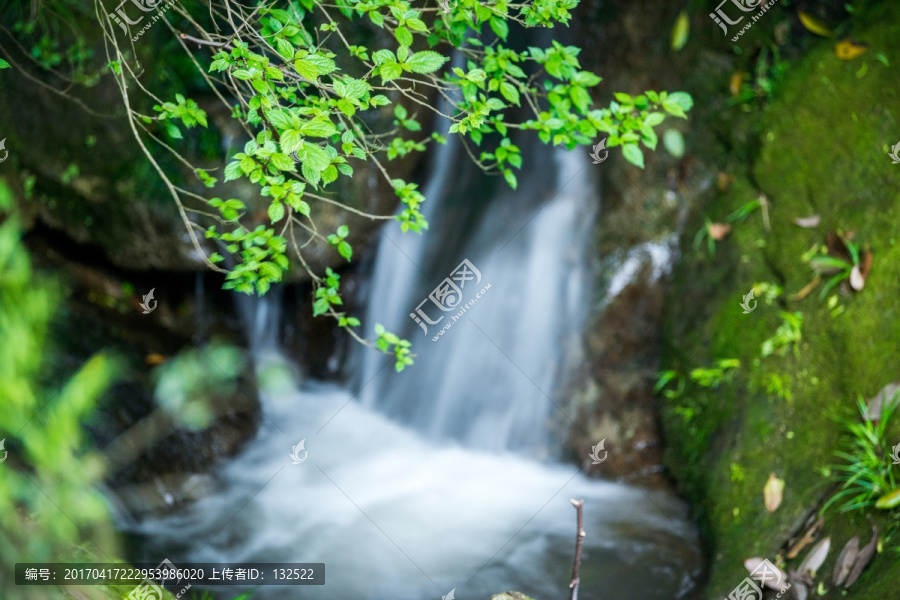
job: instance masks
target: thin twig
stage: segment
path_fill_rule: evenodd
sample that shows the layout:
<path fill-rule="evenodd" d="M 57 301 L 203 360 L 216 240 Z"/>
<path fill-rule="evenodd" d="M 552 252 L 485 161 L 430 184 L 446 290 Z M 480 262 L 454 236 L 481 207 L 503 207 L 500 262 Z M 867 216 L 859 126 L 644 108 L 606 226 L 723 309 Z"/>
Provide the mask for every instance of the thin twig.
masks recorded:
<path fill-rule="evenodd" d="M 580 584 L 579 573 L 581 561 L 582 542 L 586 534 L 583 528 L 583 506 L 584 500 L 577 500 L 571 499 L 572 504 L 575 506 L 577 513 L 577 529 L 575 553 L 572 576 L 569 586 L 570 590 L 570 595 L 569 600 L 577 600 L 579 584 Z"/>

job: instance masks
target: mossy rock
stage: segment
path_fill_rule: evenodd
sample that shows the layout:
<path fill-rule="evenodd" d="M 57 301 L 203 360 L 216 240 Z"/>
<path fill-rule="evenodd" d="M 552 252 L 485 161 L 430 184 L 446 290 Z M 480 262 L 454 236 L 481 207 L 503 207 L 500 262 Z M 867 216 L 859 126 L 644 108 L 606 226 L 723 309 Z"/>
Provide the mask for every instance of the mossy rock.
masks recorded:
<path fill-rule="evenodd" d="M 663 368 L 687 373 L 693 368 L 710 366 L 717 358 L 739 358 L 742 363 L 733 380 L 710 389 L 688 385 L 682 397 L 665 400 L 663 421 L 669 445 L 667 463 L 696 507 L 712 553 L 707 598 L 725 597 L 747 574 L 742 562 L 753 555 L 773 559 L 829 495 L 829 484 L 819 470 L 841 461 L 832 454 L 843 446 L 837 414 L 854 410 L 857 397 L 870 398 L 885 385 L 900 379 L 895 357 L 900 335 L 900 249 L 897 245 L 899 167 L 886 154 L 900 138 L 900 54 L 896 42 L 900 6 L 884 3 L 858 13 L 852 24 L 854 37 L 870 46 L 857 60 L 840 61 L 833 50 L 837 39 L 811 39 L 808 54 L 790 67 L 767 108 L 738 118 L 758 120 L 759 150 L 726 193 L 716 193 L 708 214 L 724 216 L 763 193 L 767 199 L 769 231 L 759 210 L 734 227 L 731 237 L 717 244 L 715 256 L 692 251 L 691 242 L 702 221 L 697 215 L 683 238 L 684 257 L 678 266 L 669 300 Z M 830 575 L 838 553 L 848 539 L 857 533 L 863 545 L 872 537 L 868 514 L 884 533 L 888 528 L 888 513 L 874 510 L 841 514 L 831 507 L 825 514 L 825 535 L 832 536 L 832 549 L 816 581 L 825 581 L 825 598 L 887 598 L 900 577 L 900 567 L 887 543 L 850 591 L 833 590 Z M 801 301 L 787 299 L 810 283 L 814 274 L 800 257 L 816 243 L 824 243 L 826 231 L 853 232 L 855 241 L 872 250 L 874 262 L 864 289 L 856 293 L 841 285 L 829 293 L 843 310 L 819 298 L 821 285 Z M 802 341 L 795 352 L 761 358 L 760 346 L 781 325 L 780 311 L 803 313 Z M 785 294 L 771 306 L 760 300 L 754 312 L 745 315 L 739 305 L 744 294 L 763 281 L 782 286 Z M 763 488 L 771 472 L 786 482 L 783 503 L 771 514 L 763 505 Z M 822 222 L 816 229 L 801 229 L 792 219 L 819 213 Z M 900 440 L 897 418 L 891 439 Z M 786 565 L 794 568 L 807 551 Z M 780 398 L 773 390 L 786 390 Z"/>

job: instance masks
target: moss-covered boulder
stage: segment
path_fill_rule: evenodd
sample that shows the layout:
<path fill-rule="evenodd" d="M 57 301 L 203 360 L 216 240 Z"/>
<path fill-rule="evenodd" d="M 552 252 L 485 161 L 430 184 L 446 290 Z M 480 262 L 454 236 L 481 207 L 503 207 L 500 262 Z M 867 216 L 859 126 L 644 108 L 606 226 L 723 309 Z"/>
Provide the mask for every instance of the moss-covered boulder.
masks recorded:
<path fill-rule="evenodd" d="M 787 569 L 796 568 L 810 547 L 786 561 L 786 549 L 800 536 L 836 489 L 826 475 L 831 466 L 844 462 L 833 454 L 847 447 L 837 415 L 861 423 L 856 398 L 871 398 L 885 385 L 900 379 L 895 358 L 900 336 L 900 250 L 897 244 L 897 224 L 900 220 L 900 166 L 892 164 L 887 152 L 900 138 L 900 53 L 896 44 L 900 7 L 890 3 L 871 3 L 841 27 L 870 46 L 860 57 L 845 62 L 835 55 L 835 39 L 807 38 L 802 57 L 790 63 L 770 102 L 758 109 L 731 112 L 736 131 L 752 132 L 750 162 L 732 169 L 723 155 L 721 169 L 735 177 L 732 184 L 710 192 L 706 213 L 714 222 L 762 196 L 763 202 L 743 220 L 735 218 L 731 235 L 716 244 L 713 256 L 704 242 L 698 251 L 692 243 L 704 217 L 697 213 L 682 238 L 683 253 L 669 294 L 664 367 L 680 374 L 668 386 L 662 417 L 668 445 L 667 463 L 693 504 L 712 548 L 708 598 L 723 598 L 747 576 L 743 561 L 753 556 L 785 561 Z M 816 578 L 827 598 L 885 598 L 895 596 L 900 567 L 895 555 L 896 536 L 889 513 L 871 508 L 839 513 L 836 503 L 825 510 L 822 537 L 831 536 L 831 550 Z M 806 260 L 815 244 L 824 244 L 830 230 L 872 251 L 872 268 L 862 290 L 853 292 L 845 280 L 820 298 L 826 277 L 810 292 L 815 274 Z M 872 537 L 870 521 L 877 524 L 885 545 L 847 593 L 832 586 L 831 573 L 841 547 L 855 534 L 864 545 Z M 764 504 L 764 486 L 772 473 L 785 482 L 782 503 L 771 513 Z M 719 359 L 738 359 L 741 366 L 704 378 L 693 369 L 714 367 Z M 763 282 L 784 291 L 769 303 L 760 298 Z M 741 307 L 743 297 L 755 287 L 757 307 L 747 314 Z M 802 229 L 793 219 L 819 214 L 819 226 Z M 791 321 L 802 320 L 800 340 L 791 341 Z M 895 422 L 887 438 L 900 442 L 900 429 Z M 764 349 L 764 342 L 774 339 L 774 353 Z M 677 390 L 678 377 L 687 385 Z"/>

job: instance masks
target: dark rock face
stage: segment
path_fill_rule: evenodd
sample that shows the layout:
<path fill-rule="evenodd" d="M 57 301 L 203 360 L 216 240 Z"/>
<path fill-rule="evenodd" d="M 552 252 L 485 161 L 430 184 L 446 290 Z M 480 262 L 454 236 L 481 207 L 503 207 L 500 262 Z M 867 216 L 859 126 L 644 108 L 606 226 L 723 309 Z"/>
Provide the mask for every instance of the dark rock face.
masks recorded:
<path fill-rule="evenodd" d="M 219 250 L 202 237 L 202 230 L 215 222 L 192 211 L 209 209 L 196 199 L 181 197 L 188 212 L 182 216 L 172 194 L 141 149 L 125 116 L 124 102 L 111 73 L 105 71 L 91 87 L 72 86 L 62 78 L 33 67 L 27 56 L 12 48 L 8 57 L 17 68 L 3 70 L 4 85 L 0 86 L 0 124 L 11 159 L 2 166 L 30 190 L 22 208 L 31 223 L 39 222 L 80 244 L 98 249 L 109 263 L 121 269 L 200 272 L 208 269 L 190 238 L 187 220 L 196 224 L 195 233 L 204 255 Z M 265 213 L 270 199 L 260 196 L 258 187 L 246 181 L 223 183 L 222 171 L 228 161 L 208 158 L 238 152 L 248 138 L 209 89 L 193 89 L 194 76 L 181 50 L 164 28 L 155 27 L 135 47 L 144 64 L 155 64 L 157 51 L 171 57 L 172 71 L 141 73 L 140 84 L 167 100 L 177 92 L 193 98 L 208 114 L 209 129 L 183 130 L 184 140 L 168 140 L 173 148 L 194 164 L 208 170 L 219 181 L 213 189 L 204 188 L 197 176 L 144 134 L 142 138 L 157 163 L 174 184 L 202 197 L 240 198 L 249 208 L 244 224 L 251 229 L 260 224 L 271 225 Z M 391 215 L 398 203 L 394 191 L 371 162 L 353 160 L 354 178 L 340 177 L 324 195 L 359 211 L 377 215 Z M 379 221 L 352 213 L 330 203 L 310 200 L 312 215 L 320 232 L 330 233 L 344 223 L 350 228 L 349 243 L 362 247 L 377 229 Z M 304 257 L 315 272 L 346 266 L 346 262 L 329 244 L 314 239 L 304 249 Z M 98 24 L 87 18 L 74 24 L 96 56 L 104 55 Z M 422 155 L 413 153 L 388 164 L 392 177 L 409 178 Z M 151 116 L 153 103 L 132 83 L 127 90 L 134 109 Z M 393 118 L 392 107 L 383 107 L 372 119 L 373 127 L 388 128 Z M 295 259 L 287 278 L 298 282 L 309 278 Z M 166 137 L 155 125 L 147 125 L 154 134 Z M 18 72 L 18 67 L 29 68 L 27 77 Z"/>

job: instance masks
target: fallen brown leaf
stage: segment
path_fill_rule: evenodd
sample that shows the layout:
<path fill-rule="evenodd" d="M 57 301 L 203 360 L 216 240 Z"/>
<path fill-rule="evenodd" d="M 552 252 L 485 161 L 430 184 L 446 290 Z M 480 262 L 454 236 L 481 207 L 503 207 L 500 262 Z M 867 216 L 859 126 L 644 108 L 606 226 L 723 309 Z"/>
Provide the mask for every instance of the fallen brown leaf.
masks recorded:
<path fill-rule="evenodd" d="M 858 265 L 854 265 L 851 270 L 849 280 L 850 285 L 853 290 L 860 291 L 864 286 L 865 280 L 861 273 L 860 269 Z"/>
<path fill-rule="evenodd" d="M 872 252 L 867 249 L 863 250 L 860 262 L 860 269 L 863 279 L 867 279 L 868 276 L 871 270 L 873 260 L 873 256 Z"/>
<path fill-rule="evenodd" d="M 808 574 L 811 579 L 824 562 L 830 550 L 830 537 L 827 537 L 815 545 L 798 567 L 798 571 L 801 575 Z"/>
<path fill-rule="evenodd" d="M 886 402 L 893 407 L 900 399 L 900 395 L 897 394 L 900 392 L 900 382 L 895 382 L 884 386 L 873 398 L 868 401 L 868 408 L 866 416 L 867 420 L 872 421 L 878 421 L 884 408 Z"/>
<path fill-rule="evenodd" d="M 774 473 L 771 473 L 764 487 L 764 502 L 767 510 L 771 513 L 775 511 L 780 505 L 782 501 L 782 495 L 784 487 L 784 481 L 776 477 Z"/>
<path fill-rule="evenodd" d="M 800 551 L 813 541 L 824 523 L 824 517 L 819 517 L 806 531 L 800 539 L 790 547 L 785 557 L 789 560 L 796 558 Z"/>
<path fill-rule="evenodd" d="M 861 55 L 868 49 L 868 44 L 857 42 L 854 40 L 848 38 L 843 40 L 842 40 L 835 45 L 835 53 L 838 58 L 842 60 L 849 61 Z"/>
<path fill-rule="evenodd" d="M 740 93 L 743 83 L 747 77 L 747 73 L 743 71 L 739 71 L 732 74 L 730 79 L 729 86 L 729 90 L 732 96 L 736 96 Z"/>
<path fill-rule="evenodd" d="M 161 364 L 168 359 L 163 355 L 158 353 L 151 353 L 145 356 L 145 364 L 149 366 L 153 366 Z"/>
<path fill-rule="evenodd" d="M 798 10 L 798 15 L 802 25 L 809 31 L 823 37 L 830 37 L 834 34 L 825 22 L 809 13 L 802 10 Z"/>
<path fill-rule="evenodd" d="M 815 228 L 821 223 L 821 217 L 818 213 L 807 217 L 794 218 L 793 222 L 800 227 L 807 228 Z"/>
<path fill-rule="evenodd" d="M 721 223 L 713 223 L 708 226 L 708 231 L 711 238 L 716 241 L 720 241 L 727 237 L 731 230 L 732 229 L 730 225 Z"/>
<path fill-rule="evenodd" d="M 812 281 L 799 291 L 795 294 L 788 297 L 789 301 L 798 301 L 803 299 L 806 297 L 817 287 L 821 280 L 821 275 L 816 275 Z"/>
<path fill-rule="evenodd" d="M 852 259 L 849 251 L 843 239 L 834 231 L 830 231 L 826 233 L 826 244 L 828 252 L 830 256 L 844 260 L 849 263 L 851 263 Z"/>
<path fill-rule="evenodd" d="M 851 569 L 857 558 L 859 551 L 859 536 L 855 536 L 847 542 L 839 555 L 835 564 L 833 575 L 833 584 L 838 587 L 844 583 Z"/>
<path fill-rule="evenodd" d="M 719 192 L 724 192 L 728 190 L 734 180 L 734 176 L 730 174 L 719 172 L 717 176 L 717 188 Z"/>
<path fill-rule="evenodd" d="M 845 589 L 849 588 L 858 578 L 871 560 L 875 553 L 878 537 L 878 532 L 877 527 L 873 524 L 873 536 L 870 542 L 860 550 L 856 559 L 844 584 Z"/>

